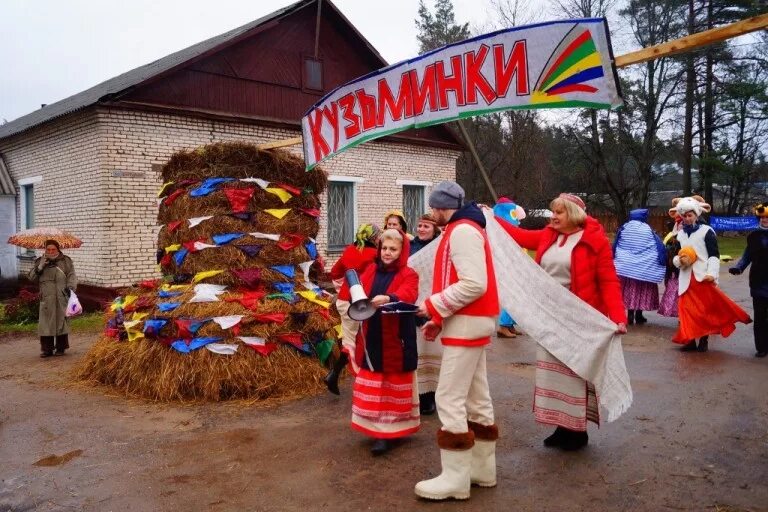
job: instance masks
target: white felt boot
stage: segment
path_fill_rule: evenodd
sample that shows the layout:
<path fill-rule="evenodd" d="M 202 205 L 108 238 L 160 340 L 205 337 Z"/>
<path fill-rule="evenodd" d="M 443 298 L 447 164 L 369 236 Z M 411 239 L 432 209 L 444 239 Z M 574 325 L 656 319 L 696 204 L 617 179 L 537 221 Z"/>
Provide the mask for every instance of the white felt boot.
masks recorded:
<path fill-rule="evenodd" d="M 472 460 L 472 450 L 452 450 L 440 449 L 441 455 L 442 471 L 440 475 L 432 479 L 418 482 L 415 487 L 415 493 L 420 497 L 433 500 L 441 500 L 452 498 L 459 500 L 469 499 L 470 495 L 470 475 Z"/>
<path fill-rule="evenodd" d="M 495 455 L 496 441 L 486 441 L 475 438 L 475 443 L 472 449 L 471 478 L 471 483 L 483 487 L 496 487 L 496 460 Z"/>

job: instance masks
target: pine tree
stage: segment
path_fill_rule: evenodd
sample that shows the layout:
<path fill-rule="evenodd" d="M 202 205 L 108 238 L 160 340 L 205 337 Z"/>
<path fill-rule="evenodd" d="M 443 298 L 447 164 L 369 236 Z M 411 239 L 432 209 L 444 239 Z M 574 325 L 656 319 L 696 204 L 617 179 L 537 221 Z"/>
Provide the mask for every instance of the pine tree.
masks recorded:
<path fill-rule="evenodd" d="M 470 35 L 468 24 L 457 24 L 455 19 L 452 0 L 436 0 L 434 14 L 424 5 L 424 0 L 419 1 L 418 18 L 414 21 L 419 32 L 417 38 L 419 45 L 419 54 L 423 54 L 445 45 L 467 39 Z"/>

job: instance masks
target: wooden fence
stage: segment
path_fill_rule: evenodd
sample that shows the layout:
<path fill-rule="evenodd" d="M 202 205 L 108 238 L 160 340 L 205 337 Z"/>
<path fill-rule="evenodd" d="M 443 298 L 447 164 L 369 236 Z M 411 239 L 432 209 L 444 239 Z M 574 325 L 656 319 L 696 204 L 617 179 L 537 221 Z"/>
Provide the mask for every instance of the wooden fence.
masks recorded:
<path fill-rule="evenodd" d="M 666 224 L 671 220 L 666 212 L 649 212 L 648 223 L 656 233 L 663 236 L 670 231 Z M 620 225 L 616 215 L 608 213 L 603 213 L 599 214 L 593 214 L 591 215 L 599 221 L 607 233 L 612 234 L 616 233 Z"/>

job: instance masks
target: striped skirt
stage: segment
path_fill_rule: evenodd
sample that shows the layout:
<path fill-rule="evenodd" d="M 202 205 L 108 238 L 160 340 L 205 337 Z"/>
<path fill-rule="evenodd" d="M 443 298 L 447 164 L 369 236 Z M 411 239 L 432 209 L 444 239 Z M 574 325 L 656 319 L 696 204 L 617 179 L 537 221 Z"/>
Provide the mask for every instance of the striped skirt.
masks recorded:
<path fill-rule="evenodd" d="M 599 425 L 599 414 L 598 399 L 593 385 L 577 376 L 574 372 L 542 347 L 537 345 L 537 363 L 535 375 L 535 387 L 533 411 L 536 421 L 543 424 L 555 425 L 576 431 L 587 431 L 587 420 Z"/>
<path fill-rule="evenodd" d="M 626 309 L 648 311 L 654 311 L 658 309 L 659 305 L 659 293 L 657 284 L 619 276 L 621 286 L 624 305 Z"/>
<path fill-rule="evenodd" d="M 678 275 L 672 273 L 669 278 L 665 279 L 665 289 L 660 302 L 658 313 L 663 316 L 670 317 L 678 317 L 678 292 L 679 284 Z"/>
<path fill-rule="evenodd" d="M 419 393 L 436 392 L 441 364 L 443 349 L 443 345 L 439 338 L 431 342 L 425 340 L 420 328 L 417 331 L 417 342 L 418 364 L 417 371 L 418 389 Z"/>
<path fill-rule="evenodd" d="M 413 433 L 419 429 L 420 421 L 418 390 L 415 380 L 415 372 L 391 373 L 381 373 L 360 369 L 353 384 L 352 414 L 351 427 L 371 437 L 385 439 L 403 437 Z"/>

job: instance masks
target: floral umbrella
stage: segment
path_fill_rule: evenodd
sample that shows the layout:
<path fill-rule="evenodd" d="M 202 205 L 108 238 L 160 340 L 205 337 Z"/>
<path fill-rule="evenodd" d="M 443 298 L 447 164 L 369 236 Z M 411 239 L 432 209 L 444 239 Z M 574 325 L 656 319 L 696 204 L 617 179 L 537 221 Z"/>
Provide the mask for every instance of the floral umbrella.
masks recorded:
<path fill-rule="evenodd" d="M 14 245 L 29 249 L 44 249 L 45 240 L 56 240 L 62 249 L 78 248 L 82 245 L 82 241 L 73 235 L 61 229 L 55 228 L 38 227 L 21 231 L 13 235 L 8 239 L 8 243 Z"/>

